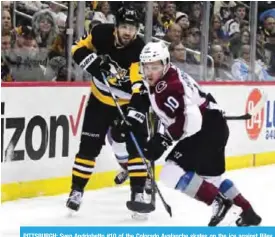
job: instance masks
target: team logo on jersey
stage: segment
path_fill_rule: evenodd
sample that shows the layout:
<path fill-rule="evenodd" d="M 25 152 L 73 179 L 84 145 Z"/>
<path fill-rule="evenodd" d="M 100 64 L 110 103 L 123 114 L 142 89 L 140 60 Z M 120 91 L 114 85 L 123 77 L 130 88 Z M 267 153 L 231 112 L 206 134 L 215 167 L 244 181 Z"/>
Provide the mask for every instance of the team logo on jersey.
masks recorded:
<path fill-rule="evenodd" d="M 167 88 L 167 83 L 165 81 L 161 81 L 157 83 L 156 87 L 156 91 L 157 93 L 161 93 L 163 91 Z"/>
<path fill-rule="evenodd" d="M 128 71 L 127 70 L 120 67 L 116 61 L 112 60 L 110 56 L 108 55 L 104 55 L 104 62 L 109 64 L 110 66 L 110 71 L 113 76 L 113 79 L 117 79 L 116 83 L 119 84 L 122 82 L 129 81 L 129 77 L 126 77 Z"/>

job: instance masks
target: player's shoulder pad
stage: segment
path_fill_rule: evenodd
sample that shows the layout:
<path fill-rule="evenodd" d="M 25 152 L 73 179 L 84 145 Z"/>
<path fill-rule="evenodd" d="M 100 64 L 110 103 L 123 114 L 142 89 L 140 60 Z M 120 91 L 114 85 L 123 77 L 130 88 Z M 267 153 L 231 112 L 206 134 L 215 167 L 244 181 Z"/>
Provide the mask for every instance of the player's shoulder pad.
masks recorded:
<path fill-rule="evenodd" d="M 97 49 L 101 47 L 99 46 L 106 47 L 106 45 L 112 45 L 114 41 L 114 35 L 115 25 L 113 24 L 101 24 L 94 26 L 91 32 L 92 38 L 92 43 Z"/>
<path fill-rule="evenodd" d="M 159 81 L 156 85 L 155 89 L 156 93 L 164 93 L 166 97 L 173 95 L 171 96 L 179 96 L 183 95 L 184 91 L 184 89 L 182 83 L 176 70 L 172 68 L 171 67 L 165 76 L 164 80 Z"/>

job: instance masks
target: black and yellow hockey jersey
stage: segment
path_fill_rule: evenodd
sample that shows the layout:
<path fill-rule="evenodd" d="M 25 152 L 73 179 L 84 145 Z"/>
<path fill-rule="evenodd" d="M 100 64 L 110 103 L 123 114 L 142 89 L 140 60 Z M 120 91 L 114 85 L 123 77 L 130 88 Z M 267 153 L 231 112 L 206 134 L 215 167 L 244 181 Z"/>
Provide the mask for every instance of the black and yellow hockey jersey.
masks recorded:
<path fill-rule="evenodd" d="M 109 81 L 112 87 L 112 91 L 118 99 L 120 105 L 128 104 L 129 103 L 133 93 L 137 93 L 140 91 L 134 85 L 142 81 L 141 75 L 139 73 L 139 56 L 145 44 L 142 39 L 138 36 L 126 47 L 120 48 L 115 46 L 115 26 L 111 24 L 101 24 L 94 27 L 91 34 L 83 37 L 73 45 L 72 52 L 74 60 L 85 66 L 85 60 L 88 61 L 88 55 L 94 52 L 99 56 L 104 57 L 113 68 L 113 65 L 122 79 L 112 78 Z M 95 97 L 103 103 L 113 106 L 115 105 L 107 88 L 102 79 L 96 78 L 93 74 L 93 79 L 91 83 L 91 90 Z"/>

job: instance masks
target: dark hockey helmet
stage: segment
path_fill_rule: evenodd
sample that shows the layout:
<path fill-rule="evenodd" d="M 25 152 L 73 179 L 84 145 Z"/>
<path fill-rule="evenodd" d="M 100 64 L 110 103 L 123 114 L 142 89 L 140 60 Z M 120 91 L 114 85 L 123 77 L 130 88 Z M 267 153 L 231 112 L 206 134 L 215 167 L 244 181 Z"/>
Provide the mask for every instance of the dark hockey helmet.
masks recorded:
<path fill-rule="evenodd" d="M 121 7 L 118 11 L 116 15 L 116 25 L 119 26 L 121 24 L 125 23 L 137 26 L 138 28 L 139 24 L 139 19 L 137 11 L 133 8 L 131 7 L 129 8 Z"/>

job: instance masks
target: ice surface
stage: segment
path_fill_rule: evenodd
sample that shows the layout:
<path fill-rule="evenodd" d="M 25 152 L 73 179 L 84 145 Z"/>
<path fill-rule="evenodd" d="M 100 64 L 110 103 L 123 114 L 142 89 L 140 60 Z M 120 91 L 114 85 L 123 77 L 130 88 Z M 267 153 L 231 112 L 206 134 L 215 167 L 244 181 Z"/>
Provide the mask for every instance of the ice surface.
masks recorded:
<path fill-rule="evenodd" d="M 68 215 L 68 211 L 65 205 L 68 194 L 64 195 L 49 197 L 41 197 L 29 199 L 23 199 L 15 201 L 3 203 L 1 207 L 0 228 L 1 232 L 1 236 L 7 237 L 12 236 L 19 236 L 19 226 L 68 226 L 76 225 L 89 226 L 95 225 L 99 226 L 104 225 L 108 226 L 113 225 L 123 226 L 128 225 L 167 226 L 206 226 L 211 214 L 211 208 L 197 201 L 193 200 L 178 192 L 165 187 L 160 182 L 159 186 L 167 202 L 171 205 L 173 212 L 173 216 L 171 219 L 164 209 L 161 202 L 157 200 L 157 208 L 155 212 L 151 213 L 147 221 L 136 221 L 131 218 L 131 214 L 127 209 L 125 203 L 129 197 L 129 186 L 102 189 L 98 191 L 89 191 L 84 194 L 83 203 L 78 213 L 70 217 Z M 245 169 L 229 172 L 223 177 L 228 177 L 232 179 L 243 194 L 251 203 L 256 211 L 263 219 L 262 226 L 275 226 L 275 165 Z"/>

